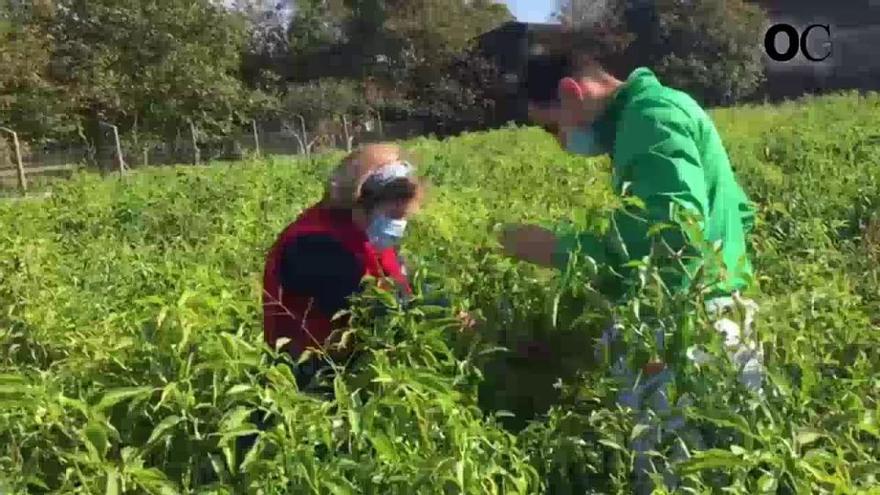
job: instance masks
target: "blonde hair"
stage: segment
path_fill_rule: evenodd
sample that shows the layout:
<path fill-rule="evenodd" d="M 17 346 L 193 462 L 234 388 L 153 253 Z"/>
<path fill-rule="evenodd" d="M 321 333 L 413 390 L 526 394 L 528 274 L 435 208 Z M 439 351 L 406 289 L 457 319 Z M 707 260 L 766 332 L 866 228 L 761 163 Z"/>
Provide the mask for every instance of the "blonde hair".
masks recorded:
<path fill-rule="evenodd" d="M 327 184 L 323 201 L 330 207 L 341 209 L 350 209 L 360 206 L 368 207 L 385 200 L 403 199 L 409 201 L 411 210 L 418 209 L 423 199 L 426 186 L 424 181 L 415 177 L 398 178 L 390 182 L 366 199 L 364 195 L 363 186 L 372 173 L 384 166 L 399 161 L 411 162 L 404 151 L 398 145 L 391 143 L 376 143 L 362 146 L 345 157 L 331 175 Z M 364 204 L 367 199 L 368 204 Z"/>

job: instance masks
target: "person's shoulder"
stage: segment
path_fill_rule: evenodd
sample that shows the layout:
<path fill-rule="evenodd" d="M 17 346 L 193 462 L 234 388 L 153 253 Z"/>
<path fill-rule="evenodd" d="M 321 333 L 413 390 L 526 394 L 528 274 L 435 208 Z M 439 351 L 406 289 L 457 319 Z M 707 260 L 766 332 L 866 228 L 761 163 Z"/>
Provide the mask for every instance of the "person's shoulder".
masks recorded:
<path fill-rule="evenodd" d="M 351 257 L 354 255 L 348 251 L 340 240 L 331 234 L 323 233 L 307 233 L 298 236 L 291 240 L 285 250 L 285 256 L 308 257 L 318 257 L 322 258 L 339 257 Z"/>
<path fill-rule="evenodd" d="M 616 144 L 626 147 L 632 147 L 633 143 L 642 143 L 656 139 L 666 139 L 671 133 L 678 136 L 686 136 L 696 140 L 700 134 L 700 121 L 692 109 L 673 95 L 669 95 L 664 91 L 634 99 L 624 109 L 617 127 L 618 139 Z"/>
<path fill-rule="evenodd" d="M 679 125 L 698 122 L 702 112 L 698 103 L 689 95 L 682 91 L 664 86 L 659 86 L 637 96 L 625 107 L 622 121 L 629 124 L 640 123 L 668 123 L 673 122 Z"/>
<path fill-rule="evenodd" d="M 288 279 L 315 277 L 323 279 L 334 276 L 344 278 L 358 278 L 363 265 L 362 260 L 354 253 L 347 249 L 345 245 L 333 236 L 321 233 L 309 233 L 297 237 L 287 246 L 281 256 L 281 263 L 282 269 Z"/>
<path fill-rule="evenodd" d="M 658 152 L 665 148 L 655 147 L 663 142 L 665 147 L 671 146 L 679 148 L 684 141 L 698 142 L 702 140 L 702 123 L 693 105 L 689 102 L 690 98 L 673 89 L 658 85 L 650 90 L 644 92 L 631 100 L 623 110 L 621 118 L 618 122 L 614 156 L 616 162 L 626 162 L 634 156 L 651 149 Z"/>

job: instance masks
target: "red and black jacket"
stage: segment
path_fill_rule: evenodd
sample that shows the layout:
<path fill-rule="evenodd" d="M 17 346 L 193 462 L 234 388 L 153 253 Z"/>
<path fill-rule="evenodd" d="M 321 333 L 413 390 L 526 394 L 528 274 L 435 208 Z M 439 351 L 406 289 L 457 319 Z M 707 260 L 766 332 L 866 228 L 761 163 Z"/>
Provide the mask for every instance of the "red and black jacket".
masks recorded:
<path fill-rule="evenodd" d="M 353 223 L 350 211 L 331 209 L 318 204 L 306 210 L 282 232 L 268 253 L 264 272 L 263 289 L 264 336 L 266 343 L 274 348 L 279 338 L 292 339 L 286 350 L 297 356 L 306 348 L 322 345 L 331 332 L 347 323 L 345 317 L 331 322 L 332 315 L 347 306 L 347 298 L 360 290 L 360 281 L 366 276 L 392 278 L 408 294 L 411 290 L 395 249 L 390 248 L 379 251 L 370 243 L 364 230 Z"/>

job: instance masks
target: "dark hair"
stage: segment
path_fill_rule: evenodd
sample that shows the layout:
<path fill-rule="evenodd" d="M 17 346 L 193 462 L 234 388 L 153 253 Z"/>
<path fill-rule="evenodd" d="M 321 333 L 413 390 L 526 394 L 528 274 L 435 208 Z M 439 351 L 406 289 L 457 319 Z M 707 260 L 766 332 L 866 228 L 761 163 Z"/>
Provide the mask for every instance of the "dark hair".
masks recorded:
<path fill-rule="evenodd" d="M 369 212 L 382 203 L 394 201 L 409 201 L 415 199 L 420 196 L 421 184 L 413 178 L 401 177 L 381 185 L 375 184 L 368 180 L 362 187 L 360 195 L 357 201 L 357 205 Z"/>
<path fill-rule="evenodd" d="M 593 22 L 563 25 L 546 47 L 546 53 L 528 58 L 525 83 L 528 100 L 539 104 L 557 100 L 558 81 L 565 77 L 574 76 L 592 64 L 619 79 L 625 79 L 637 67 L 646 64 L 646 51 L 639 43 L 648 41 L 648 37 L 639 41 L 634 33 L 647 33 L 654 21 L 655 11 L 651 4 L 634 0 L 616 2 L 606 12 L 602 18 Z"/>
<path fill-rule="evenodd" d="M 634 36 L 623 28 L 618 28 L 606 26 L 588 25 L 569 28 L 562 32 L 558 49 L 567 61 L 568 75 L 574 76 L 589 65 L 596 65 L 604 71 L 618 78 L 626 78 L 629 74 L 640 62 L 631 49 Z"/>
<path fill-rule="evenodd" d="M 548 103 L 556 100 L 559 80 L 570 74 L 570 60 L 566 54 L 558 54 L 537 56 L 529 59 L 527 63 L 526 76 L 523 82 L 529 101 L 540 103 Z"/>

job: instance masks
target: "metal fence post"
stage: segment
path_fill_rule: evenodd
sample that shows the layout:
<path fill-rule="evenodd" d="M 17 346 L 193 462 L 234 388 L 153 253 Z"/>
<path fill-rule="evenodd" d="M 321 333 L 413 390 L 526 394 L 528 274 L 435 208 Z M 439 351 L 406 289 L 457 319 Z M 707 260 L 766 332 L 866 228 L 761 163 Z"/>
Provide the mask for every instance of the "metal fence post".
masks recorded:
<path fill-rule="evenodd" d="M 14 147 L 18 176 L 19 187 L 20 187 L 22 194 L 26 194 L 27 190 L 27 186 L 26 177 L 21 154 L 20 143 L 16 132 L 8 128 L 0 127 L 0 130 L 4 131 L 12 135 Z"/>
<path fill-rule="evenodd" d="M 117 163 L 117 167 L 120 175 L 123 175 L 125 170 L 125 164 L 122 152 L 120 139 L 117 126 L 104 122 L 99 123 L 109 128 L 113 131 L 116 153 Z"/>
<path fill-rule="evenodd" d="M 345 141 L 344 144 L 346 148 L 346 152 L 351 153 L 352 149 L 353 141 L 353 136 L 351 136 L 349 123 L 346 115 L 341 113 L 341 119 L 343 127 L 343 137 Z"/>
<path fill-rule="evenodd" d="M 384 139 L 384 133 L 383 124 L 380 112 L 374 108 L 370 107 L 367 112 L 375 116 L 378 126 L 378 132 L 380 139 Z"/>
<path fill-rule="evenodd" d="M 260 156 L 261 154 L 260 144 L 258 132 L 256 120 L 254 118 L 252 121 L 252 127 L 253 135 L 255 143 L 255 151 L 257 156 Z"/>
<path fill-rule="evenodd" d="M 196 128 L 194 123 L 191 119 L 189 123 L 190 125 L 191 136 L 194 153 L 193 159 L 195 165 L 199 165 L 201 160 L 200 161 L 201 155 L 200 150 L 198 146 L 197 139 L 197 133 Z"/>

